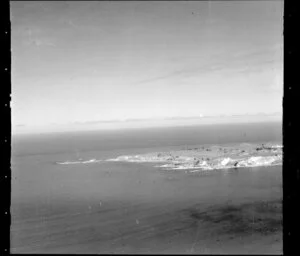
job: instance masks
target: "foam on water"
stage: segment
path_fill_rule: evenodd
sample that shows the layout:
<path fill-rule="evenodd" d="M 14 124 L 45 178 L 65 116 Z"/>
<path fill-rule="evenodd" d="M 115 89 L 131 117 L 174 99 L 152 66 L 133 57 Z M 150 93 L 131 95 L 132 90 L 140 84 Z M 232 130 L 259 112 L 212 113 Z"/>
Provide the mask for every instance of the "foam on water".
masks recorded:
<path fill-rule="evenodd" d="M 179 164 L 181 165 L 171 163 L 169 164 L 165 164 L 160 166 L 156 166 L 156 167 L 173 169 L 174 170 L 200 169 L 204 170 L 223 169 L 236 168 L 247 167 L 251 167 L 268 166 L 281 165 L 282 163 L 282 159 L 280 156 L 274 157 L 251 157 L 247 159 L 243 159 L 239 160 L 227 158 L 221 159 L 220 158 L 219 163 L 208 163 L 205 161 L 197 165 L 195 165 L 191 163 L 186 163 Z"/>
<path fill-rule="evenodd" d="M 238 145 L 227 145 L 219 146 L 215 145 L 206 147 L 201 146 L 197 148 L 165 152 L 155 152 L 136 155 L 122 155 L 117 157 L 104 160 L 96 159 L 95 158 L 87 160 L 80 159 L 73 161 L 56 162 L 56 164 L 64 165 L 87 164 L 99 163 L 103 161 L 112 162 L 150 163 L 159 163 L 155 167 L 164 169 L 179 170 L 185 170 L 189 169 L 198 170 L 205 170 L 222 169 L 246 167 L 282 165 L 282 145 L 270 143 L 260 145 L 256 144 L 243 143 Z"/>
<path fill-rule="evenodd" d="M 91 159 L 89 160 L 85 160 L 73 161 L 57 162 L 56 163 L 56 164 L 65 165 L 80 164 L 84 164 L 97 163 L 102 161 L 104 160 Z"/>
<path fill-rule="evenodd" d="M 263 143 L 262 147 L 256 147 L 252 144 L 252 149 L 248 147 L 248 152 L 241 149 L 232 149 L 230 156 L 226 155 L 220 156 L 215 155 L 207 160 L 203 160 L 203 159 L 196 150 L 194 154 L 186 156 L 186 152 L 167 152 L 151 153 L 140 155 L 132 155 L 134 156 L 126 155 L 111 159 L 107 159 L 106 161 L 130 162 L 141 163 L 147 162 L 152 163 L 157 163 L 162 162 L 162 165 L 156 165 L 155 167 L 164 169 L 179 170 L 195 169 L 202 170 L 225 169 L 231 168 L 250 167 L 281 165 L 282 163 L 282 145 L 277 145 L 265 146 Z M 227 152 L 228 148 L 224 148 Z M 245 146 L 251 146 L 250 144 Z"/>

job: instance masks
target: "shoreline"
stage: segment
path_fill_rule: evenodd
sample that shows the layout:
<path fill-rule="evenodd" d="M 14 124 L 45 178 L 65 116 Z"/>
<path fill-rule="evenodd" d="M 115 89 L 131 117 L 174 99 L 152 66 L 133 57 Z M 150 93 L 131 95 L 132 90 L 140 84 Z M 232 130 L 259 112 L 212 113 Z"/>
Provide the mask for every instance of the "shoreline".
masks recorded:
<path fill-rule="evenodd" d="M 183 150 L 168 151 L 162 152 L 154 152 L 136 155 L 123 155 L 110 159 L 95 159 L 95 158 L 86 160 L 80 159 L 77 161 L 56 162 L 56 164 L 66 165 L 71 164 L 91 164 L 105 161 L 108 162 L 120 162 L 143 163 L 153 163 L 160 164 L 153 167 L 156 167 L 168 170 L 189 170 L 194 169 L 194 171 L 201 170 L 210 170 L 236 168 L 268 166 L 282 165 L 282 146 L 275 143 L 258 144 L 256 143 L 240 143 L 242 144 L 228 145 L 224 145 L 220 146 L 216 145 L 203 146 L 199 147 L 187 148 Z"/>

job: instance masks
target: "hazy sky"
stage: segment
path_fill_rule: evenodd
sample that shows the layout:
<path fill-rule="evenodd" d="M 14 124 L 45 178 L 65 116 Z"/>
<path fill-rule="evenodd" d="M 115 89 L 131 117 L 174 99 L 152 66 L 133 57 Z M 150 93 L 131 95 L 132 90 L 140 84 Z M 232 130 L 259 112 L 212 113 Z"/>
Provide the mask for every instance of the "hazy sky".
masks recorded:
<path fill-rule="evenodd" d="M 283 1 L 238 1 L 207 2 L 203 1 L 163 2 L 104 2 L 100 1 L 86 2 L 21 2 L 11 2 L 12 42 L 12 121 L 13 127 L 44 125 L 115 119 L 210 115 L 251 113 L 262 112 L 268 113 L 281 111 L 283 88 Z"/>

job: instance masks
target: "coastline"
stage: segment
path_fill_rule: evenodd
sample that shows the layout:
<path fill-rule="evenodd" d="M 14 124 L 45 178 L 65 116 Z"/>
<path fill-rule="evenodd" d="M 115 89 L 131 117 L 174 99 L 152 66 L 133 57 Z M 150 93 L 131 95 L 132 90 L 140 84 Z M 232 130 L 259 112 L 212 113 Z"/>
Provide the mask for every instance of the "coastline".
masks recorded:
<path fill-rule="evenodd" d="M 137 133 L 130 132 L 105 134 L 101 133 L 64 137 L 47 137 L 19 144 L 18 157 L 13 157 L 12 197 L 11 214 L 12 218 L 11 233 L 11 253 L 116 253 L 125 254 L 140 253 L 209 254 L 282 254 L 281 202 L 282 198 L 282 172 L 281 159 L 282 155 L 281 138 L 276 131 L 270 132 L 270 126 L 245 128 L 238 127 L 215 127 L 214 130 L 206 128 L 180 129 L 165 131 L 141 131 Z M 230 169 L 228 158 L 246 162 L 252 166 L 238 166 Z M 193 157 L 199 158 L 199 163 L 206 161 L 212 169 L 194 166 L 196 161 Z M 278 165 L 272 166 L 271 160 L 277 161 Z M 180 165 L 187 169 L 172 169 Z M 167 164 L 172 167 L 160 167 Z M 209 157 L 209 161 L 202 159 Z"/>
<path fill-rule="evenodd" d="M 211 170 L 237 168 L 282 165 L 282 145 L 268 142 L 260 144 L 255 143 L 227 144 L 221 146 L 215 145 L 192 147 L 180 150 L 160 152 L 156 152 L 134 155 L 122 155 L 115 158 L 107 159 L 78 159 L 78 161 L 72 161 L 56 162 L 56 164 L 64 165 L 75 164 L 91 164 L 105 161 L 112 162 L 150 163 L 156 163 L 155 167 L 168 170 L 189 170 L 193 169 L 194 172 L 204 170 Z"/>

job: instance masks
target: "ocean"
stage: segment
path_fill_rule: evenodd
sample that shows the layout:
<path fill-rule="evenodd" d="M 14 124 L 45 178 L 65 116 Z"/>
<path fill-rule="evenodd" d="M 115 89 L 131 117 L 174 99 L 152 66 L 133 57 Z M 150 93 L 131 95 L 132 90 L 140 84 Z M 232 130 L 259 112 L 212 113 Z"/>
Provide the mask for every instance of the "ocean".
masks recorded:
<path fill-rule="evenodd" d="M 281 166 L 237 169 L 231 172 L 221 170 L 202 173 L 190 173 L 178 170 L 164 171 L 149 163 L 109 162 L 102 161 L 122 155 L 132 155 L 153 152 L 184 149 L 188 147 L 202 145 L 220 145 L 234 143 L 256 143 L 275 142 L 282 145 L 282 124 L 278 122 L 232 124 L 114 130 L 26 135 L 12 135 L 12 171 L 11 214 L 12 218 L 11 233 L 11 252 L 16 253 L 177 253 L 242 253 L 255 252 L 280 253 L 282 248 L 280 202 L 282 196 L 281 181 Z M 76 162 L 81 161 L 100 160 L 83 164 L 73 164 L 59 165 L 58 162 Z M 254 226 L 250 223 L 254 216 L 258 216 Z"/>

